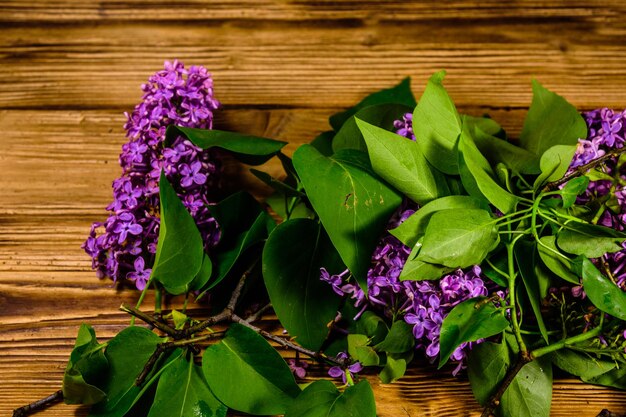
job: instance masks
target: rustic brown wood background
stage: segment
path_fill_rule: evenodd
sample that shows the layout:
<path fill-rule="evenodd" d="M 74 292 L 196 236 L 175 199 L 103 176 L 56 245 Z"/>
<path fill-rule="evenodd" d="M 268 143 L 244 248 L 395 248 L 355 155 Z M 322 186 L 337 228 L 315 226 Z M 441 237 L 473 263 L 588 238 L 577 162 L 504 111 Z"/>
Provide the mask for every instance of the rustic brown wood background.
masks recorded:
<path fill-rule="evenodd" d="M 327 127 L 327 117 L 374 90 L 390 86 L 410 74 L 417 95 L 432 71 L 447 68 L 449 91 L 463 111 L 477 115 L 488 112 L 515 135 L 530 101 L 530 79 L 535 77 L 582 109 L 604 106 L 626 108 L 626 6 L 622 0 L 584 1 L 384 1 L 242 0 L 188 1 L 4 0 L 0 2 L 0 353 L 0 415 L 10 415 L 11 409 L 56 391 L 79 323 L 91 322 L 104 340 L 126 325 L 128 319 L 116 310 L 121 302 L 135 300 L 136 292 L 114 290 L 109 281 L 97 281 L 80 246 L 92 221 L 103 219 L 111 194 L 111 181 L 121 172 L 116 160 L 124 139 L 122 111 L 130 111 L 140 97 L 139 85 L 167 59 L 179 58 L 188 64 L 202 64 L 214 73 L 216 95 L 224 104 L 216 126 L 292 141 L 291 150 Z M 462 416 L 480 413 L 466 382 L 423 367 L 412 371 L 399 384 L 381 386 L 373 376 L 380 416 Z M 626 394 L 565 379 L 555 382 L 552 416 L 595 416 L 603 407 L 626 413 Z M 49 416 L 85 415 L 84 408 L 59 405 L 43 413 Z"/>

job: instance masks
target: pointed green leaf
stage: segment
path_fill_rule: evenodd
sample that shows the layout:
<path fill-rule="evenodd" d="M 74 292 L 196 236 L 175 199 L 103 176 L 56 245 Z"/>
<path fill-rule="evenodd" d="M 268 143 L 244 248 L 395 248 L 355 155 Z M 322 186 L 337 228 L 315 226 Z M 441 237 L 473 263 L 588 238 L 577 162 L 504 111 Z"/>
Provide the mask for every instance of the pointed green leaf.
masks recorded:
<path fill-rule="evenodd" d="M 159 380 L 153 404 L 147 417 L 225 417 L 228 409 L 215 398 L 203 376 L 201 367 L 195 364 L 185 355 L 181 355 L 162 374 Z"/>
<path fill-rule="evenodd" d="M 549 357 L 553 364 L 564 371 L 574 376 L 580 377 L 586 380 L 597 377 L 610 371 L 616 367 L 616 363 L 612 361 L 594 359 L 591 355 L 567 349 L 560 349 L 550 354 Z"/>
<path fill-rule="evenodd" d="M 106 401 L 99 403 L 92 408 L 89 416 L 96 417 L 122 417 L 136 404 L 161 375 L 183 351 L 177 350 L 168 357 L 157 362 L 153 372 L 141 387 L 135 385 L 135 380 L 143 369 L 147 361 L 154 352 L 158 344 L 166 341 L 143 327 L 132 326 L 125 329 L 109 342 L 104 354 L 109 362 L 109 371 L 101 386 L 102 390 L 108 395 Z"/>
<path fill-rule="evenodd" d="M 219 148 L 229 152 L 239 160 L 250 165 L 259 165 L 264 163 L 278 153 L 288 143 L 286 142 L 255 136 L 217 130 L 180 127 L 171 125 L 167 128 L 166 137 L 166 145 L 170 145 L 179 136 L 185 137 L 197 146 L 203 149 Z"/>
<path fill-rule="evenodd" d="M 458 146 L 459 170 L 463 185 L 470 195 L 478 199 L 485 198 L 502 212 L 506 214 L 514 210 L 519 200 L 519 198 L 506 190 L 495 180 L 496 175 L 485 157 L 481 153 L 475 144 L 468 126 L 464 125 L 460 138 Z"/>
<path fill-rule="evenodd" d="M 378 178 L 368 165 L 365 155 L 357 151 L 346 150 L 329 158 L 322 155 L 314 148 L 309 145 L 303 145 L 294 154 L 293 162 L 307 194 L 325 229 L 343 261 L 365 292 L 367 287 L 366 276 L 370 263 L 371 255 L 390 217 L 401 202 L 400 196 L 392 189 Z"/>
<path fill-rule="evenodd" d="M 202 266 L 204 255 L 203 241 L 193 218 L 182 203 L 175 191 L 162 171 L 159 185 L 160 195 L 161 217 L 157 247 L 154 265 L 152 269 L 151 279 L 160 282 L 169 293 L 180 294 L 186 292 Z"/>
<path fill-rule="evenodd" d="M 438 170 L 432 168 L 424 156 L 416 142 L 385 130 L 356 118 L 356 123 L 363 135 L 374 171 L 398 190 L 412 200 L 422 205 L 443 196 L 449 193 L 444 177 Z"/>
<path fill-rule="evenodd" d="M 604 386 L 618 388 L 616 389 L 626 390 L 626 366 L 622 365 L 613 369 L 612 369 L 607 372 L 597 376 L 593 377 L 583 377 L 582 380 L 587 383 Z"/>
<path fill-rule="evenodd" d="M 398 353 L 398 354 L 413 350 L 415 348 L 416 342 L 412 332 L 412 326 L 400 319 L 393 322 L 391 329 L 383 341 L 375 346 L 375 350 L 391 353 Z"/>
<path fill-rule="evenodd" d="M 104 345 L 99 344 L 96 338 L 94 329 L 90 325 L 82 324 L 79 329 L 77 339 L 64 373 L 63 382 L 63 399 L 66 404 L 94 404 L 103 400 L 107 395 L 97 386 L 108 371 L 108 362 L 104 354 L 103 349 Z"/>
<path fill-rule="evenodd" d="M 458 166 L 456 144 L 461 131 L 461 119 L 453 102 L 442 84 L 446 71 L 440 71 L 431 76 L 423 93 L 413 113 L 413 128 L 416 140 L 422 149 L 428 161 L 446 174 L 458 174 Z"/>
<path fill-rule="evenodd" d="M 221 342 L 208 347 L 204 353 L 202 366 L 205 378 L 215 396 L 228 407 L 236 410 L 255 415 L 267 415 L 284 414 L 289 406 L 298 395 L 300 390 L 288 366 L 278 352 L 268 344 L 266 340 L 251 329 L 235 323 L 231 325 L 224 338 Z"/>
<path fill-rule="evenodd" d="M 360 334 L 350 334 L 347 336 L 348 348 L 348 352 L 351 358 L 359 362 L 364 366 L 378 366 L 380 362 L 380 358 L 374 349 L 370 345 L 370 340 L 366 335 Z"/>
<path fill-rule="evenodd" d="M 570 222 L 561 230 L 557 236 L 557 244 L 563 251 L 577 255 L 582 255 L 589 258 L 596 258 L 608 253 L 612 253 L 617 252 L 623 249 L 620 243 L 626 240 L 626 234 L 613 229 L 602 226 L 575 222 Z"/>
<path fill-rule="evenodd" d="M 511 362 L 509 352 L 505 342 L 500 343 L 496 343 L 485 341 L 473 347 L 469 353 L 468 366 L 468 377 L 472 391 L 476 399 L 482 406 L 486 405 L 493 394 L 494 394 L 505 377 Z"/>
<path fill-rule="evenodd" d="M 529 417 L 549 417 L 552 395 L 552 368 L 550 362 L 540 358 L 524 365 L 519 372 L 503 395 L 500 402 L 499 413 L 504 416 Z"/>
<path fill-rule="evenodd" d="M 369 95 L 356 105 L 349 109 L 331 116 L 329 120 L 330 124 L 335 131 L 338 131 L 345 122 L 361 110 L 368 107 L 384 104 L 397 104 L 406 106 L 412 109 L 417 105 L 411 89 L 410 83 L 411 79 L 407 77 L 394 87 L 388 89 L 384 89 Z"/>
<path fill-rule="evenodd" d="M 503 314 L 503 311 L 498 309 L 484 297 L 478 297 L 464 301 L 453 308 L 443 321 L 440 333 L 440 354 L 439 369 L 443 366 L 454 352 L 462 343 L 474 341 L 492 336 L 501 332 L 509 327 L 509 323 Z"/>
<path fill-rule="evenodd" d="M 626 293 L 608 278 L 601 273 L 590 260 L 584 258 L 582 266 L 582 280 L 583 288 L 589 298 L 594 305 L 602 311 L 622 320 L 626 321 Z"/>
<path fill-rule="evenodd" d="M 586 190 L 589 184 L 589 178 L 585 176 L 580 177 L 568 181 L 561 191 L 561 194 L 563 202 L 563 208 L 568 208 L 572 207 L 576 200 L 576 198 Z"/>
<path fill-rule="evenodd" d="M 436 212 L 431 218 L 426 229 L 422 247 L 417 259 L 430 263 L 439 264 L 453 268 L 463 268 L 481 263 L 487 255 L 497 246 L 499 239 L 497 228 L 490 212 L 480 209 L 447 209 Z"/>
<path fill-rule="evenodd" d="M 555 181 L 563 177 L 566 173 L 573 158 L 577 146 L 569 145 L 557 145 L 549 148 L 541 155 L 540 164 L 541 173 L 534 182 L 534 189 L 538 190 L 548 182 Z"/>
<path fill-rule="evenodd" d="M 535 267 L 538 262 L 538 252 L 536 242 L 531 242 L 519 241 L 514 248 L 514 254 L 516 261 L 528 299 L 530 303 L 541 334 L 545 342 L 549 345 L 548 332 L 543 317 L 541 309 L 542 303 L 541 286 L 539 281 L 541 278 L 535 272 Z"/>
<path fill-rule="evenodd" d="M 395 130 L 394 122 L 413 109 L 411 107 L 395 104 L 382 104 L 364 108 L 359 111 L 344 124 L 334 137 L 332 143 L 332 148 L 335 153 L 341 150 L 350 149 L 367 152 L 367 147 L 362 134 L 356 122 L 357 119 L 364 121 L 387 131 Z"/>
<path fill-rule="evenodd" d="M 541 155 L 547 150 L 555 145 L 576 145 L 579 138 L 587 138 L 587 127 L 583 118 L 575 107 L 569 103 L 562 97 L 546 89 L 539 82 L 532 80 L 533 99 L 520 136 L 520 145 L 527 150 L 537 155 Z"/>
<path fill-rule="evenodd" d="M 344 267 L 338 254 L 327 235 L 317 221 L 306 219 L 294 219 L 281 224 L 270 235 L 264 247 L 262 260 L 264 281 L 273 307 L 281 323 L 289 333 L 302 346 L 315 351 L 320 349 L 329 332 L 328 325 L 335 317 L 341 301 L 328 284 L 320 280 L 320 268 L 324 267 L 331 273 L 339 273 Z"/>
<path fill-rule="evenodd" d="M 472 120 L 464 116 L 464 121 L 470 124 L 470 129 L 476 145 L 479 150 L 485 157 L 491 166 L 495 166 L 499 163 L 503 163 L 507 167 L 511 169 L 516 173 L 527 174 L 540 174 L 539 158 L 538 156 L 505 140 L 499 138 L 485 132 L 477 126 L 472 124 Z"/>
<path fill-rule="evenodd" d="M 380 373 L 379 376 L 383 384 L 388 384 L 396 381 L 404 376 L 408 364 L 412 361 L 414 354 L 413 350 L 408 352 L 399 354 L 393 354 L 391 353 L 387 354 L 387 360 L 383 369 Z"/>
<path fill-rule="evenodd" d="M 548 235 L 540 238 L 542 244 L 538 246 L 539 255 L 545 266 L 556 275 L 565 280 L 576 285 L 580 284 L 580 278 L 572 271 L 571 262 L 562 256 L 557 255 L 555 252 L 561 253 L 560 252 L 556 245 L 556 237 L 552 235 Z"/>
<path fill-rule="evenodd" d="M 390 230 L 390 233 L 406 245 L 413 248 L 417 242 L 419 238 L 425 234 L 427 225 L 433 214 L 440 210 L 451 209 L 459 209 L 478 208 L 488 210 L 489 206 L 484 200 L 462 195 L 454 195 L 440 198 L 429 203 L 421 207 L 401 224 L 394 229 Z"/>
<path fill-rule="evenodd" d="M 375 401 L 371 387 L 368 381 L 364 380 L 353 386 L 349 386 L 343 393 L 339 392 L 332 382 L 325 380 L 318 380 L 309 385 L 293 403 L 285 415 L 285 417 L 376 417 L 376 412 Z"/>

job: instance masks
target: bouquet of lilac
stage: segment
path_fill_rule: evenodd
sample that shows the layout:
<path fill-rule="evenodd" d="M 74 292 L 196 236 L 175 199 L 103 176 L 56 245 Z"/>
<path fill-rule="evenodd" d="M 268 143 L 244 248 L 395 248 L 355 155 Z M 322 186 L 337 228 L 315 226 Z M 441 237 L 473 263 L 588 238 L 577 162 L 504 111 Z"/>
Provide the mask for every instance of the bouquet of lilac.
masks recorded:
<path fill-rule="evenodd" d="M 563 98 L 534 81 L 532 102 L 519 139 L 511 141 L 498 123 L 490 118 L 459 114 L 443 85 L 444 71 L 432 75 L 418 103 L 406 79 L 393 88 L 372 94 L 352 108 L 329 118 L 332 128 L 288 156 L 281 151 L 286 142 L 209 128 L 218 103 L 212 96 L 212 80 L 202 67 L 185 68 L 177 61 L 149 79 L 143 101 L 127 119 L 128 142 L 121 153 L 122 177 L 115 181 L 109 220 L 95 224 L 84 246 L 99 276 L 132 281 L 140 290 L 157 292 L 155 315 L 136 308 L 124 304 L 120 309 L 154 327 L 154 331 L 132 324 L 107 343 L 98 343 L 92 326 L 82 325 L 64 376 L 62 395 L 67 403 L 92 404 L 92 416 L 161 415 L 225 416 L 229 409 L 254 415 L 376 417 L 373 389 L 361 374 L 376 372 L 384 384 L 400 379 L 416 355 L 467 377 L 484 415 L 549 417 L 553 367 L 591 383 L 626 390 L 626 199 L 625 114 L 603 109 L 581 114 Z M 286 172 L 280 179 L 253 168 L 252 173 L 276 191 L 263 205 L 244 190 L 223 197 L 216 191 L 219 175 L 218 152 L 255 166 L 277 157 Z M 162 295 L 208 295 L 207 316 L 200 320 L 175 310 L 164 316 L 159 303 Z M 300 386 L 312 361 L 324 364 L 337 384 L 322 378 Z M 271 307 L 289 336 L 268 333 L 258 322 Z M 297 352 L 287 363 L 276 350 L 276 344 Z"/>

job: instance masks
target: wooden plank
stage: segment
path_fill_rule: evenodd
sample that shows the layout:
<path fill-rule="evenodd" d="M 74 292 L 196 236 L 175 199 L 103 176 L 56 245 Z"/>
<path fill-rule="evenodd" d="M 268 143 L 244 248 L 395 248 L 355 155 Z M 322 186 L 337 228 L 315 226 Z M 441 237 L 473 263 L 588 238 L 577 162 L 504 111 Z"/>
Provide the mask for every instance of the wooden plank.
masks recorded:
<path fill-rule="evenodd" d="M 300 20 L 327 19 L 331 20 L 377 18 L 383 19 L 430 20 L 469 18 L 481 19 L 530 17 L 567 19 L 584 17 L 604 20 L 617 17 L 624 8 L 623 2 L 614 0 L 597 3 L 582 0 L 570 1 L 525 1 L 505 2 L 490 0 L 478 3 L 474 1 L 454 1 L 437 3 L 409 1 L 364 1 L 302 0 L 277 2 L 269 0 L 225 0 L 213 1 L 209 4 L 200 0 L 187 0 L 173 4 L 165 0 L 157 0 L 146 3 L 139 0 L 102 2 L 94 0 L 89 1 L 45 0 L 30 4 L 15 0 L 4 0 L 0 5 L 0 22 L 22 22 L 29 23 L 33 21 L 57 22 L 129 20 L 134 22 L 148 19 L 163 21 L 171 20 L 184 21 L 215 19 L 255 19 Z"/>
<path fill-rule="evenodd" d="M 467 106 L 526 107 L 530 101 L 530 79 L 535 76 L 580 107 L 623 106 L 626 101 L 626 68 L 623 64 L 626 35 L 623 25 L 608 26 L 587 22 L 562 23 L 556 36 L 545 23 L 509 24 L 493 20 L 477 23 L 470 20 L 447 25 L 431 23 L 409 24 L 367 24 L 357 27 L 326 27 L 315 22 L 308 24 L 262 22 L 258 26 L 225 22 L 214 25 L 167 24 L 101 25 L 48 26 L 29 28 L 5 28 L 0 33 L 0 52 L 4 69 L 13 78 L 0 82 L 0 108 L 57 108 L 62 109 L 129 108 L 140 98 L 139 86 L 151 73 L 160 68 L 165 57 L 177 57 L 187 63 L 203 64 L 214 73 L 216 95 L 228 106 L 326 107 L 351 105 L 368 92 L 391 86 L 405 76 L 414 77 L 415 92 L 420 92 L 429 75 L 443 67 L 449 71 L 447 83 L 452 96 L 459 105 Z"/>

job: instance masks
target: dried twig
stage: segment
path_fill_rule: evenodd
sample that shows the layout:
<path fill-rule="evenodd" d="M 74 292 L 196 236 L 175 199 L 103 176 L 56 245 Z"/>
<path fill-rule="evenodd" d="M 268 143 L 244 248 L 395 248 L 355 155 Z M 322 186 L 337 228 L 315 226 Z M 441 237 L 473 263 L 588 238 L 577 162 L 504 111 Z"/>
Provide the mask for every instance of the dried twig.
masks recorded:
<path fill-rule="evenodd" d="M 47 397 L 36 401 L 30 404 L 21 407 L 14 410 L 13 417 L 25 417 L 32 414 L 38 410 L 48 407 L 53 404 L 62 400 L 63 398 L 63 394 L 62 390 L 59 390 Z"/>

